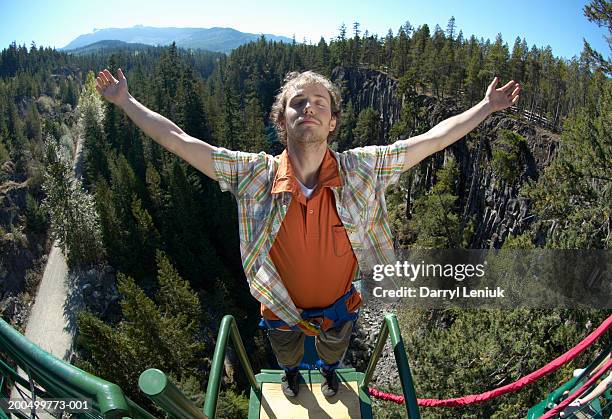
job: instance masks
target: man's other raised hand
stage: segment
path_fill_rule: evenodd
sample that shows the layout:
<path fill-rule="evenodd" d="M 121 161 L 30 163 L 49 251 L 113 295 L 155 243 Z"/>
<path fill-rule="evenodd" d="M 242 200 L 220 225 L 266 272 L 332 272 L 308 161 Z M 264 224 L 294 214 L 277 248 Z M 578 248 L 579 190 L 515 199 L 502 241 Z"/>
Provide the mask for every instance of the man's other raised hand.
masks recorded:
<path fill-rule="evenodd" d="M 128 97 L 127 81 L 121 69 L 118 69 L 117 79 L 116 79 L 108 69 L 104 69 L 103 71 L 99 72 L 96 78 L 96 89 L 101 96 L 108 101 L 116 105 L 120 105 L 120 103 Z"/>
<path fill-rule="evenodd" d="M 521 85 L 513 80 L 510 81 L 500 88 L 496 88 L 500 80 L 500 78 L 496 76 L 488 87 L 485 96 L 485 102 L 487 102 L 490 108 L 491 112 L 494 112 L 502 110 L 514 105 L 518 102 L 521 89 Z"/>

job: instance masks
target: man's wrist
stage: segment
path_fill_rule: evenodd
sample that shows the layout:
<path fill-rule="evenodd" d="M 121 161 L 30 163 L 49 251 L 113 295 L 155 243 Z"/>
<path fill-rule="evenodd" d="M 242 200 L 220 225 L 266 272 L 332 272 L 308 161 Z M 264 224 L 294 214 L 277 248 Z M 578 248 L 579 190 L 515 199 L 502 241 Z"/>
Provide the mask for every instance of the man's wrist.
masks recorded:
<path fill-rule="evenodd" d="M 488 115 L 489 115 L 495 112 L 495 110 L 492 105 L 490 101 L 486 98 L 484 98 L 479 104 L 486 113 Z"/>
<path fill-rule="evenodd" d="M 118 98 L 117 102 L 114 104 L 123 110 L 125 109 L 125 106 L 129 101 L 132 97 L 128 92 L 119 99 Z"/>

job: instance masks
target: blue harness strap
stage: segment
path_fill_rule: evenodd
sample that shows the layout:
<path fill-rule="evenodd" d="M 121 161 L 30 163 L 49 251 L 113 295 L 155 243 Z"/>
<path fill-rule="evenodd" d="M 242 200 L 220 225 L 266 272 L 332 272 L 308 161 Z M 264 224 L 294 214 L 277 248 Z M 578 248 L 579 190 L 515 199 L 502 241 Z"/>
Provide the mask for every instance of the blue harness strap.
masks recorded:
<path fill-rule="evenodd" d="M 332 320 L 332 327 L 338 326 L 348 321 L 352 321 L 357 319 L 359 315 L 359 310 L 352 313 L 349 312 L 347 308 L 346 302 L 356 291 L 355 287 L 352 285 L 348 292 L 337 300 L 330 306 L 320 309 L 313 309 L 303 310 L 301 314 L 302 319 L 308 321 L 315 318 L 322 318 Z M 262 329 L 275 329 L 286 326 L 289 327 L 283 320 L 269 320 L 262 317 L 259 326 Z M 300 331 L 300 327 L 296 325 L 289 328 L 294 331 Z M 318 329 L 321 325 L 310 323 Z"/>

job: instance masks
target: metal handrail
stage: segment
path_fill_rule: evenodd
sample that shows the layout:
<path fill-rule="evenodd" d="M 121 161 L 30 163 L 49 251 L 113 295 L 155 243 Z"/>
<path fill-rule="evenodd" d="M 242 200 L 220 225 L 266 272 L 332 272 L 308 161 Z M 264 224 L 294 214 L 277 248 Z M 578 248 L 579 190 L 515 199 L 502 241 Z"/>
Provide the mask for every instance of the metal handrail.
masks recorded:
<path fill-rule="evenodd" d="M 204 414 L 209 418 L 214 418 L 216 414 L 217 402 L 226 349 L 228 341 L 228 336 L 231 337 L 232 342 L 237 353 L 240 363 L 242 366 L 253 390 L 258 393 L 260 392 L 260 385 L 258 384 L 238 330 L 236 322 L 232 315 L 225 315 L 222 320 L 213 357 L 211 371 L 207 388 L 204 407 Z"/>
<path fill-rule="evenodd" d="M 164 372 L 158 369 L 151 368 L 143 372 L 139 378 L 139 387 L 151 400 L 174 418 L 181 419 L 205 419 L 204 415 L 195 404 L 170 381 Z"/>
<path fill-rule="evenodd" d="M 140 417 L 149 418 L 154 417 L 139 406 L 127 399 L 119 386 L 88 373 L 50 354 L 31 342 L 2 319 L 0 319 L 0 347 L 4 353 L 25 371 L 29 371 L 32 377 L 43 387 L 46 392 L 54 397 L 66 397 L 86 399 L 92 399 L 95 407 L 106 418 Z M 12 378 L 19 381 L 16 371 L 8 371 Z"/>
<path fill-rule="evenodd" d="M 419 419 L 420 415 L 411 373 L 405 349 L 398 322 L 395 314 L 385 314 L 377 342 L 363 377 L 360 383 L 360 387 L 367 388 L 386 343 L 387 339 L 390 335 L 404 396 L 406 409 L 410 419 Z"/>

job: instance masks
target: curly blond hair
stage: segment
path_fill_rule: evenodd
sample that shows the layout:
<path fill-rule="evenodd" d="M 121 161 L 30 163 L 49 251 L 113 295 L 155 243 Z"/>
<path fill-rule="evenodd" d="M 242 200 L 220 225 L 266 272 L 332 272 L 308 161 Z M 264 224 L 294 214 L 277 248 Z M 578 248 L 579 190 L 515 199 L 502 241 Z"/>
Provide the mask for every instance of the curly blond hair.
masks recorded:
<path fill-rule="evenodd" d="M 328 137 L 329 142 L 337 132 L 340 125 L 341 111 L 341 96 L 340 89 L 324 76 L 318 73 L 311 71 L 304 72 L 291 72 L 287 74 L 272 106 L 270 116 L 270 120 L 274 125 L 279 138 L 283 144 L 287 145 L 287 135 L 286 131 L 281 123 L 285 118 L 285 110 L 289 94 L 294 89 L 308 85 L 315 84 L 319 84 L 326 88 L 330 96 L 331 102 L 331 114 L 336 120 L 336 125 L 333 131 L 331 131 Z"/>

